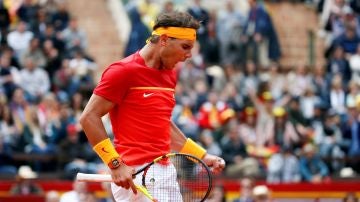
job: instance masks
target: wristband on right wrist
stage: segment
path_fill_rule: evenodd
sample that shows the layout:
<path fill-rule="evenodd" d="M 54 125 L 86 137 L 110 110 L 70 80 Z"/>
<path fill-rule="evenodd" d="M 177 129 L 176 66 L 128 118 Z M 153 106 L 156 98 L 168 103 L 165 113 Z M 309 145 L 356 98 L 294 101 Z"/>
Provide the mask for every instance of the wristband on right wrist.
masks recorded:
<path fill-rule="evenodd" d="M 196 143 L 190 138 L 187 138 L 186 142 L 185 143 L 180 151 L 180 153 L 183 153 L 190 154 L 200 159 L 202 159 L 206 153 L 206 150 L 202 147 Z"/>
<path fill-rule="evenodd" d="M 101 158 L 105 165 L 107 165 L 111 164 L 114 159 L 120 159 L 120 155 L 118 154 L 109 138 L 108 138 L 101 141 L 94 146 L 93 149 L 98 155 Z"/>

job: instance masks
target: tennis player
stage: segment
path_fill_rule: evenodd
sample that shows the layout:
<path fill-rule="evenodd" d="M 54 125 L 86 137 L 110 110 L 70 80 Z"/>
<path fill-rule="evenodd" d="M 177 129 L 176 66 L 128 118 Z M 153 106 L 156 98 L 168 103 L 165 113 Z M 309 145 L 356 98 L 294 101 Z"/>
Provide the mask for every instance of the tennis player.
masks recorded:
<path fill-rule="evenodd" d="M 147 201 L 143 194 L 138 194 L 133 181 L 132 175 L 136 169 L 150 162 L 157 157 L 173 151 L 191 154 L 200 158 L 215 172 L 220 172 L 226 164 L 222 158 L 206 153 L 206 150 L 184 135 L 170 119 L 175 102 L 174 90 L 177 82 L 176 75 L 174 68 L 176 64 L 191 57 L 191 50 L 196 40 L 196 31 L 199 27 L 199 22 L 186 12 L 172 12 L 159 15 L 155 22 L 152 34 L 143 48 L 135 53 L 107 67 L 102 76 L 101 80 L 95 89 L 81 116 L 80 122 L 93 148 L 105 164 L 109 166 L 114 184 L 112 184 L 112 191 L 116 201 Z M 109 113 L 114 135 L 114 145 L 110 140 L 105 131 L 101 117 Z M 173 198 L 168 201 L 178 201 Z"/>

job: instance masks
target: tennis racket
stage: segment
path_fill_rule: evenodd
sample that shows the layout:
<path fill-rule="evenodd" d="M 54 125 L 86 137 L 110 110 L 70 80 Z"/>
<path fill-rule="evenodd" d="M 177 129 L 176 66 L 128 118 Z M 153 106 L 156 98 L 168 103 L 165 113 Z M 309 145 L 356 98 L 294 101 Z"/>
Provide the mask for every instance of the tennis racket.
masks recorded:
<path fill-rule="evenodd" d="M 178 153 L 169 153 L 155 159 L 150 163 L 141 168 L 135 172 L 134 176 L 140 175 L 141 180 L 141 184 L 136 185 L 137 189 L 143 193 L 147 197 L 151 200 L 160 202 L 167 201 L 202 202 L 207 198 L 212 188 L 212 177 L 211 172 L 207 165 L 203 161 L 198 158 L 188 154 Z M 112 180 L 111 175 L 101 174 L 91 174 L 77 173 L 77 181 L 98 182 L 111 182 Z"/>

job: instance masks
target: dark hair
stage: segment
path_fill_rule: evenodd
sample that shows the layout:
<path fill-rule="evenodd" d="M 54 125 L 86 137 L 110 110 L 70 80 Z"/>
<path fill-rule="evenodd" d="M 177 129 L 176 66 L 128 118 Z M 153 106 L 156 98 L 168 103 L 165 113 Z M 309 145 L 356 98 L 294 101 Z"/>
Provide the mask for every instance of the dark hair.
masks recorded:
<path fill-rule="evenodd" d="M 153 29 L 154 30 L 160 27 L 177 27 L 190 28 L 197 29 L 200 27 L 200 23 L 188 13 L 186 12 L 173 11 L 175 12 L 171 12 L 163 13 L 157 16 Z M 157 42 L 159 37 L 155 35 L 151 35 L 153 36 L 150 36 L 150 42 L 155 43 Z"/>

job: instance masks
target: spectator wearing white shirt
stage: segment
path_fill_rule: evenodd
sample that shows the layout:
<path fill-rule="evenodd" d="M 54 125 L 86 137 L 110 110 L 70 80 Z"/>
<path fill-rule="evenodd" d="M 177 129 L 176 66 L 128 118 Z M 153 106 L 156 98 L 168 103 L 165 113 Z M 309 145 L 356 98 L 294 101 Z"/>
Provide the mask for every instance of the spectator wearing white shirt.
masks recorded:
<path fill-rule="evenodd" d="M 83 199 L 86 199 L 88 192 L 89 194 L 87 184 L 84 182 L 74 181 L 73 186 L 73 190 L 63 193 L 60 199 L 60 202 L 72 202 L 87 201 Z"/>
<path fill-rule="evenodd" d="M 20 83 L 20 87 L 23 88 L 29 101 L 32 102 L 36 101 L 37 99 L 46 93 L 49 92 L 50 88 L 50 80 L 48 75 L 46 71 L 40 68 L 35 65 L 33 59 L 29 57 L 25 59 L 25 63 L 24 69 L 20 70 L 20 75 L 21 79 Z"/>
<path fill-rule="evenodd" d="M 30 41 L 33 37 L 33 33 L 32 32 L 27 30 L 27 25 L 25 22 L 21 21 L 20 21 L 17 26 L 16 29 L 8 34 L 7 39 L 8 44 L 14 51 L 17 58 L 18 56 L 18 58 L 28 49 L 30 42 Z"/>

